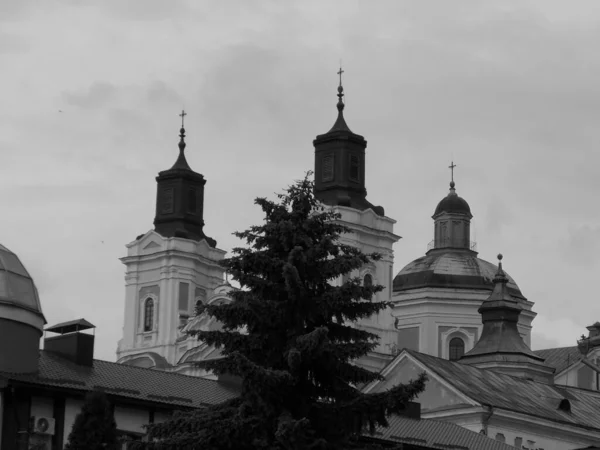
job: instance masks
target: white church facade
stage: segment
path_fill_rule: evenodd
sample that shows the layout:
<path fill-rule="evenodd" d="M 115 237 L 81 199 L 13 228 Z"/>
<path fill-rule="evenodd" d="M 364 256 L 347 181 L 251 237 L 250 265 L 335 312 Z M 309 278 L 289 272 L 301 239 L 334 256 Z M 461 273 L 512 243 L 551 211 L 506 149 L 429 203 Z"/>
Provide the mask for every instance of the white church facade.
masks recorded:
<path fill-rule="evenodd" d="M 394 383 L 407 381 L 421 371 L 428 372 L 430 380 L 420 399 L 423 417 L 451 422 L 523 449 L 550 450 L 600 449 L 600 429 L 600 322 L 588 327 L 589 336 L 583 336 L 574 347 L 531 351 L 531 329 L 536 315 L 533 302 L 525 297 L 514 280 L 502 267 L 479 258 L 470 234 L 472 214 L 469 204 L 457 194 L 453 178 L 447 195 L 438 204 L 433 213 L 433 238 L 425 255 L 409 263 L 394 275 L 394 244 L 401 239 L 394 231 L 395 220 L 385 215 L 384 208 L 368 202 L 365 179 L 365 138 L 351 131 L 344 119 L 343 87 L 338 86 L 338 117 L 330 131 L 315 138 L 315 197 L 341 214 L 341 222 L 351 230 L 341 240 L 367 253 L 378 252 L 383 258 L 347 276 L 359 276 L 363 281 L 385 286 L 374 300 L 391 302 L 391 308 L 355 325 L 380 335 L 379 347 L 357 363 L 386 376 L 386 380 L 363 387 L 366 392 L 377 392 Z M 218 329 L 219 324 L 207 316 L 194 314 L 197 303 L 228 302 L 231 288 L 219 263 L 226 253 L 217 247 L 216 241 L 204 234 L 203 206 L 205 178 L 191 169 L 185 158 L 185 129 L 181 129 L 178 158 L 173 167 L 158 174 L 155 227 L 128 245 L 127 257 L 121 258 L 127 269 L 123 336 L 117 347 L 118 363 L 209 378 L 214 376 L 203 368 L 205 362 L 220 356 L 218 352 L 186 334 L 193 329 Z"/>

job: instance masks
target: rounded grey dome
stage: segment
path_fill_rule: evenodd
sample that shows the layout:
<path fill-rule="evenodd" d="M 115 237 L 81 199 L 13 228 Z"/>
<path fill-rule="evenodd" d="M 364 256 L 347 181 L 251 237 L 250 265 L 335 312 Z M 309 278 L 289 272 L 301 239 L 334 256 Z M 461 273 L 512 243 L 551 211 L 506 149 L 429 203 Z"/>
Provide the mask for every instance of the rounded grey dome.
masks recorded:
<path fill-rule="evenodd" d="M 0 303 L 8 304 L 19 307 L 43 316 L 37 289 L 32 278 L 21 262 L 17 255 L 2 245 L 0 245 Z"/>
<path fill-rule="evenodd" d="M 441 249 L 430 251 L 427 255 L 417 259 L 406 265 L 395 277 L 393 283 L 393 292 L 400 292 L 413 289 L 430 287 L 487 290 L 492 291 L 494 277 L 498 269 L 496 265 L 477 257 L 475 252 L 452 249 Z M 507 285 L 510 294 L 517 298 L 526 299 L 513 279 L 507 274 L 509 281 Z"/>

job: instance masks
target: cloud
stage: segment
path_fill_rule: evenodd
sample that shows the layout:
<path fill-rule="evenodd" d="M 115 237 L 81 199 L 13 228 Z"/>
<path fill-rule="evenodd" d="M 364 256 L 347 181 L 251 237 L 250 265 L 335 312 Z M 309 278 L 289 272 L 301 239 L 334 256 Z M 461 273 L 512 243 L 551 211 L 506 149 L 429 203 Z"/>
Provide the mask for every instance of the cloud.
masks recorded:
<path fill-rule="evenodd" d="M 532 349 L 538 349 L 569 346 L 575 346 L 577 340 L 583 334 L 587 332 L 585 327 L 590 324 L 577 324 L 570 318 L 565 317 L 553 318 L 546 316 L 538 315 L 533 322 L 534 332 L 532 332 Z"/>
<path fill-rule="evenodd" d="M 115 86 L 109 83 L 103 82 L 95 82 L 85 92 L 63 92 L 63 100 L 70 105 L 71 105 L 83 108 L 98 108 L 104 106 L 109 103 L 117 96 L 117 90 Z"/>
<path fill-rule="evenodd" d="M 593 226 L 587 225 L 578 226 L 572 225 L 568 229 L 566 239 L 561 240 L 559 247 L 560 253 L 565 262 L 579 266 L 589 267 L 597 264 L 600 250 L 600 225 Z"/>

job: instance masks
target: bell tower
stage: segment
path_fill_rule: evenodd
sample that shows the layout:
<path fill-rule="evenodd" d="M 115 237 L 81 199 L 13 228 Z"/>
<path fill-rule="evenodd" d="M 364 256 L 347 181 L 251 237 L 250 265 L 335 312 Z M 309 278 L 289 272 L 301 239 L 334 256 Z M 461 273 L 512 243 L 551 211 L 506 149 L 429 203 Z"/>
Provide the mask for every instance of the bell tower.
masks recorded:
<path fill-rule="evenodd" d="M 190 168 L 184 153 L 186 146 L 183 119 L 187 113 L 181 112 L 182 126 L 180 130 L 179 154 L 175 163 L 170 169 L 160 172 L 156 178 L 157 186 L 155 229 L 139 236 L 127 246 L 127 256 L 120 260 L 126 265 L 126 286 L 123 337 L 119 342 L 117 352 L 118 362 L 143 367 L 185 372 L 190 369 L 180 365 L 183 356 L 192 348 L 198 346 L 198 341 L 187 336 L 182 330 L 194 313 L 197 302 L 206 302 L 216 287 L 223 283 L 224 270 L 219 264 L 226 252 L 216 247 L 216 241 L 204 234 L 203 204 L 206 181 L 204 177 Z"/>
<path fill-rule="evenodd" d="M 393 244 L 401 238 L 393 233 L 393 227 L 396 221 L 385 216 L 383 207 L 374 205 L 367 200 L 366 177 L 366 150 L 367 142 L 363 136 L 353 133 L 348 126 L 344 117 L 344 89 L 342 83 L 343 71 L 340 67 L 337 94 L 337 118 L 333 126 L 327 133 L 318 135 L 313 142 L 315 150 L 315 197 L 324 204 L 329 206 L 341 215 L 340 223 L 352 230 L 341 238 L 342 243 L 358 248 L 365 253 L 379 253 L 383 257 L 378 261 L 374 261 L 349 276 L 358 276 L 365 282 L 382 285 L 386 288 L 374 296 L 373 301 L 391 301 L 393 269 Z M 381 336 L 380 345 L 375 351 L 358 361 L 359 365 L 378 372 L 391 359 L 389 343 L 395 342 L 396 334 L 389 311 L 382 312 L 358 323 L 357 327 Z M 336 283 L 343 283 L 346 279 L 339 279 Z"/>

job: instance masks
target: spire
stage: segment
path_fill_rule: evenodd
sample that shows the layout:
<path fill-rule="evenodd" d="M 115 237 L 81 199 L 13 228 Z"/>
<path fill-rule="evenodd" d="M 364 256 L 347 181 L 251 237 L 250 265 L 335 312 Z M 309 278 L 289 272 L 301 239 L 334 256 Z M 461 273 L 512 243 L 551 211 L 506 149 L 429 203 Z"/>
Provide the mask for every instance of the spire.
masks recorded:
<path fill-rule="evenodd" d="M 554 369 L 543 364 L 544 359 L 532 352 L 522 339 L 517 326 L 520 313 L 522 309 L 517 299 L 510 294 L 507 285 L 509 280 L 502 266 L 503 255 L 498 254 L 498 269 L 493 280 L 494 286 L 492 293 L 482 304 L 478 310 L 482 317 L 483 329 L 479 340 L 472 349 L 461 358 L 460 362 L 505 373 L 546 381 L 552 380 Z"/>
<path fill-rule="evenodd" d="M 339 85 L 337 89 L 338 93 L 337 95 L 338 99 L 337 107 L 338 111 L 338 116 L 336 121 L 333 126 L 328 133 L 336 131 L 346 131 L 351 133 L 351 131 L 347 125 L 343 116 L 343 111 L 345 107 L 345 104 L 343 99 L 344 95 L 344 91 L 342 83 L 342 75 L 344 72 L 340 64 L 340 68 L 337 73 L 339 76 Z"/>
<path fill-rule="evenodd" d="M 179 155 L 175 163 L 171 168 L 171 170 L 176 169 L 192 170 L 188 164 L 184 153 L 185 147 L 186 149 L 185 136 L 184 119 L 187 114 L 183 109 L 180 115 L 182 122 L 179 135 L 180 139 L 178 146 L 179 148 Z"/>

